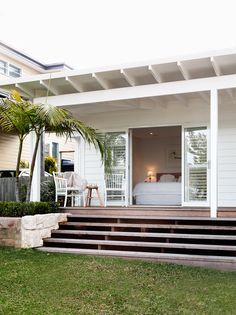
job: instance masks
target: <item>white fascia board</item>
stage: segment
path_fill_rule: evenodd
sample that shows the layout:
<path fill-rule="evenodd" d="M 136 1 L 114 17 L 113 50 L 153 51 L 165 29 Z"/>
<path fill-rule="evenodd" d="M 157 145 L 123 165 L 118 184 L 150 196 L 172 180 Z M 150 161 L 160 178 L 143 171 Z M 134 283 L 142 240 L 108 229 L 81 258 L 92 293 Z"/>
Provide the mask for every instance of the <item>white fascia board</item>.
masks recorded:
<path fill-rule="evenodd" d="M 184 81 L 180 81 L 164 83 L 146 85 L 113 89 L 87 92 L 81 93 L 67 94 L 55 96 L 51 96 L 46 99 L 50 104 L 58 106 L 76 105 L 83 104 L 96 103 L 110 101 L 130 99 L 150 97 L 158 96 L 171 95 L 186 93 L 192 93 L 197 92 L 208 91 L 212 89 L 219 89 L 236 88 L 236 75 L 228 75 L 224 76 L 199 79 L 195 79 Z M 45 97 L 41 98 L 35 98 L 34 101 L 37 102 L 42 103 L 45 101 Z"/>

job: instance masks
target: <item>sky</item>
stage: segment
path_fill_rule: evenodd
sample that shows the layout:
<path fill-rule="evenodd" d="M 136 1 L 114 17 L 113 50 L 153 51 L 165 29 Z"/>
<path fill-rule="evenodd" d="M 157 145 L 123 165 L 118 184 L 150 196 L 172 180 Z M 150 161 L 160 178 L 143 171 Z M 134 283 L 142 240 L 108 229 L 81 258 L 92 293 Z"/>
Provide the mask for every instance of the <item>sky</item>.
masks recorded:
<path fill-rule="evenodd" d="M 0 40 L 22 51 L 36 59 L 44 63 L 65 62 L 75 68 L 87 68 L 150 60 L 161 58 L 236 47 L 236 0 L 230 0 L 115 0 L 0 0 Z"/>

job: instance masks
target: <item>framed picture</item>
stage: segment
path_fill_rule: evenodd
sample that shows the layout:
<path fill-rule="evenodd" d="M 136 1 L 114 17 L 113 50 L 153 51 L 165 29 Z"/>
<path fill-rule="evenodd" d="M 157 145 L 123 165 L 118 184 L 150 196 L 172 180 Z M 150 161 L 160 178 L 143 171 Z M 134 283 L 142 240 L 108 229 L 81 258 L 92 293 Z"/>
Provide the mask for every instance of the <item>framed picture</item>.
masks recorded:
<path fill-rule="evenodd" d="M 166 149 L 166 167 L 169 168 L 180 168 L 181 166 L 181 149 L 180 145 L 171 145 L 173 146 L 168 146 Z"/>

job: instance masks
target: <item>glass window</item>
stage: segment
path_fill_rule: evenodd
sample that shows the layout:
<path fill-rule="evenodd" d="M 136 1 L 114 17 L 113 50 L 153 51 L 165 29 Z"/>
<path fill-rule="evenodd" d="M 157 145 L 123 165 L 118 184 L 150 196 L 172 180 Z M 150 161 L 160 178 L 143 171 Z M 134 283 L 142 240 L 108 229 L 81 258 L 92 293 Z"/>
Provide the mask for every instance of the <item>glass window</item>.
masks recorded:
<path fill-rule="evenodd" d="M 207 129 L 204 127 L 200 127 L 198 128 L 189 128 L 185 129 L 185 201 L 207 201 Z"/>
<path fill-rule="evenodd" d="M 5 74 L 6 76 L 7 72 L 7 63 L 4 61 L 0 60 L 0 74 Z"/>
<path fill-rule="evenodd" d="M 125 176 L 126 160 L 126 134 L 122 132 L 110 132 L 112 133 L 107 133 L 104 135 L 106 144 L 108 147 L 110 151 L 110 157 L 112 161 L 111 164 L 111 169 L 112 173 L 117 174 L 124 174 Z"/>
<path fill-rule="evenodd" d="M 44 148 L 44 152 L 45 156 L 49 156 L 50 154 L 50 144 L 48 143 L 46 143 Z"/>
<path fill-rule="evenodd" d="M 9 65 L 9 76 L 12 77 L 21 77 L 21 69 L 17 67 L 10 64 Z"/>
<path fill-rule="evenodd" d="M 59 144 L 54 142 L 52 142 L 52 156 L 56 159 L 60 158 L 59 157 Z"/>

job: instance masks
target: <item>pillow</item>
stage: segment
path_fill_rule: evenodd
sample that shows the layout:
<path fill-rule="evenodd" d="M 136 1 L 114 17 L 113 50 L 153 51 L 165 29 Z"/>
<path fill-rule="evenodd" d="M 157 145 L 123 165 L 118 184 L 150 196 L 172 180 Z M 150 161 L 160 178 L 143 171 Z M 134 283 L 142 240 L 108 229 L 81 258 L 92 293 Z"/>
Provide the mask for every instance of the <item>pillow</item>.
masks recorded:
<path fill-rule="evenodd" d="M 159 182 L 175 182 L 176 180 L 175 176 L 170 174 L 164 174 L 166 175 L 162 175 L 160 178 Z"/>

